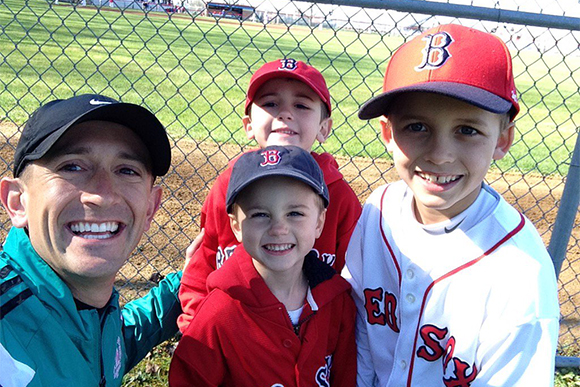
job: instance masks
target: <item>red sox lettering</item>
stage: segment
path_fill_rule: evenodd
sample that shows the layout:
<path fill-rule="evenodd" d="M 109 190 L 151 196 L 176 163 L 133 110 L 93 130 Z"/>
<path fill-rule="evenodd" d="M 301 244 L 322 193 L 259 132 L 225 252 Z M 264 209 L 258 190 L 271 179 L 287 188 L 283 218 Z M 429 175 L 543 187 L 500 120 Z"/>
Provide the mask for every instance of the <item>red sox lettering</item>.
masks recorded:
<path fill-rule="evenodd" d="M 445 339 L 448 335 L 448 329 L 429 324 L 425 324 L 420 329 L 420 334 L 423 344 L 417 351 L 417 356 L 427 361 L 432 362 L 442 359 L 443 375 L 451 374 L 449 378 L 444 377 L 443 382 L 446 387 L 469 387 L 477 376 L 478 370 L 474 363 L 470 368 L 469 364 L 456 357 L 453 357 L 456 343 L 454 336 L 450 336 L 445 344 Z M 453 370 L 450 370 L 450 362 L 452 362 Z"/>
<path fill-rule="evenodd" d="M 387 325 L 395 332 L 399 333 L 399 327 L 397 323 L 396 311 L 397 305 L 397 300 L 394 294 L 385 291 L 381 288 L 371 289 L 364 289 L 365 303 L 365 308 L 367 315 L 367 320 L 370 325 Z"/>
<path fill-rule="evenodd" d="M 332 366 L 332 354 L 325 356 L 325 365 L 319 368 L 316 374 L 316 382 L 319 387 L 330 387 L 330 374 Z"/>

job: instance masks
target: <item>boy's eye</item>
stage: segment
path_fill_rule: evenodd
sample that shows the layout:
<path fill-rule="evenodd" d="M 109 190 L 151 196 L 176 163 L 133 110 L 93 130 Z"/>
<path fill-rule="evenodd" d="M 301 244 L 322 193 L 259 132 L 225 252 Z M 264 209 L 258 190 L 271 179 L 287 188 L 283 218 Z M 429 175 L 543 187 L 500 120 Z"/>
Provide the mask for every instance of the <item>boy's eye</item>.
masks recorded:
<path fill-rule="evenodd" d="M 268 216 L 265 212 L 254 212 L 256 213 L 252 213 L 250 217 L 253 218 L 264 218 Z"/>
<path fill-rule="evenodd" d="M 293 217 L 303 216 L 304 214 L 298 211 L 292 211 L 287 215 Z"/>
<path fill-rule="evenodd" d="M 417 122 L 418 123 L 413 123 L 408 125 L 407 127 L 410 131 L 415 132 L 421 132 L 426 131 L 425 125 L 421 123 Z"/>
<path fill-rule="evenodd" d="M 464 126 L 460 128 L 459 132 L 464 135 L 473 136 L 479 133 L 477 130 L 471 127 L 465 126 Z"/>
<path fill-rule="evenodd" d="M 301 109 L 306 109 L 304 110 L 310 109 L 310 107 L 304 104 L 298 103 L 297 105 L 296 103 L 296 108 Z"/>
<path fill-rule="evenodd" d="M 276 105 L 276 103 L 272 101 L 267 101 L 269 102 L 264 102 L 259 105 L 264 108 L 268 108 L 275 107 Z"/>

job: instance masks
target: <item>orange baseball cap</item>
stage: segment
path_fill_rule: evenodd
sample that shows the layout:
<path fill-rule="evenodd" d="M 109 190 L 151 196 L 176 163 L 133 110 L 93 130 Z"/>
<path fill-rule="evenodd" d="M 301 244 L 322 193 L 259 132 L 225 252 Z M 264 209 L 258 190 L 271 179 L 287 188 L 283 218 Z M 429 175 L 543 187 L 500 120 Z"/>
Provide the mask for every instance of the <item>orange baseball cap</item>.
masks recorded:
<path fill-rule="evenodd" d="M 402 45 L 391 57 L 385 73 L 383 88 L 383 93 L 372 98 L 363 104 L 358 113 L 360 119 L 369 119 L 388 114 L 389 105 L 398 94 L 406 92 L 430 92 L 455 98 L 494 113 L 501 114 L 509 112 L 513 121 L 520 109 L 513 74 L 511 56 L 507 47 L 501 39 L 491 34 L 456 24 L 447 24 L 430 29 Z"/>
<path fill-rule="evenodd" d="M 249 108 L 255 97 L 256 93 L 263 84 L 269 80 L 276 78 L 292 78 L 301 81 L 309 86 L 321 99 L 323 103 L 327 106 L 329 113 L 332 111 L 331 105 L 330 94 L 323 76 L 317 69 L 301 61 L 289 58 L 272 61 L 266 63 L 259 68 L 252 76 L 248 87 L 245 108 L 245 114 L 248 114 Z"/>

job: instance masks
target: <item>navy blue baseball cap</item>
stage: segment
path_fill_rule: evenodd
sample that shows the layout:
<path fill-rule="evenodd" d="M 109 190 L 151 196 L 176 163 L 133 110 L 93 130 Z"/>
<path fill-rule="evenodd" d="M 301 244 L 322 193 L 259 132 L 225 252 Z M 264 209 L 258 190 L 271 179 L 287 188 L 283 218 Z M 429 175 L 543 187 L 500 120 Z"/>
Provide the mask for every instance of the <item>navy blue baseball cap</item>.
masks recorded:
<path fill-rule="evenodd" d="M 296 179 L 310 186 L 323 200 L 325 208 L 329 202 L 329 196 L 328 189 L 324 181 L 323 173 L 311 154 L 299 147 L 293 146 L 270 146 L 259 150 L 245 153 L 234 164 L 228 187 L 226 198 L 226 204 L 227 212 L 231 214 L 233 206 L 239 193 L 250 184 L 265 177 L 282 176 Z"/>
<path fill-rule="evenodd" d="M 13 173 L 15 177 L 19 176 L 27 163 L 41 158 L 47 153 L 69 128 L 83 122 L 97 120 L 117 123 L 126 126 L 136 133 L 142 140 L 149 152 L 152 164 L 152 175 L 157 176 L 163 176 L 169 169 L 171 162 L 171 147 L 164 127 L 151 111 L 136 104 L 124 103 L 105 96 L 94 94 L 85 94 L 62 100 L 60 99 L 52 101 L 42 106 L 35 111 L 25 125 L 15 151 Z"/>

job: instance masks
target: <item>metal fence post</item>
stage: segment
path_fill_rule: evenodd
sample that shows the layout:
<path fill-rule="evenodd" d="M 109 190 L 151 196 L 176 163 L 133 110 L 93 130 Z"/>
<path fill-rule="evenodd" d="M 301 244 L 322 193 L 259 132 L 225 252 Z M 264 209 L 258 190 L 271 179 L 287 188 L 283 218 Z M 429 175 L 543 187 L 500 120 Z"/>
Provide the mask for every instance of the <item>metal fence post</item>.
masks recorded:
<path fill-rule="evenodd" d="M 577 139 L 573 153 L 567 178 L 564 188 L 559 209 L 551 236 L 548 251 L 553 261 L 556 274 L 558 276 L 564 259 L 566 255 L 569 240 L 580 202 L 580 133 L 577 133 Z"/>

